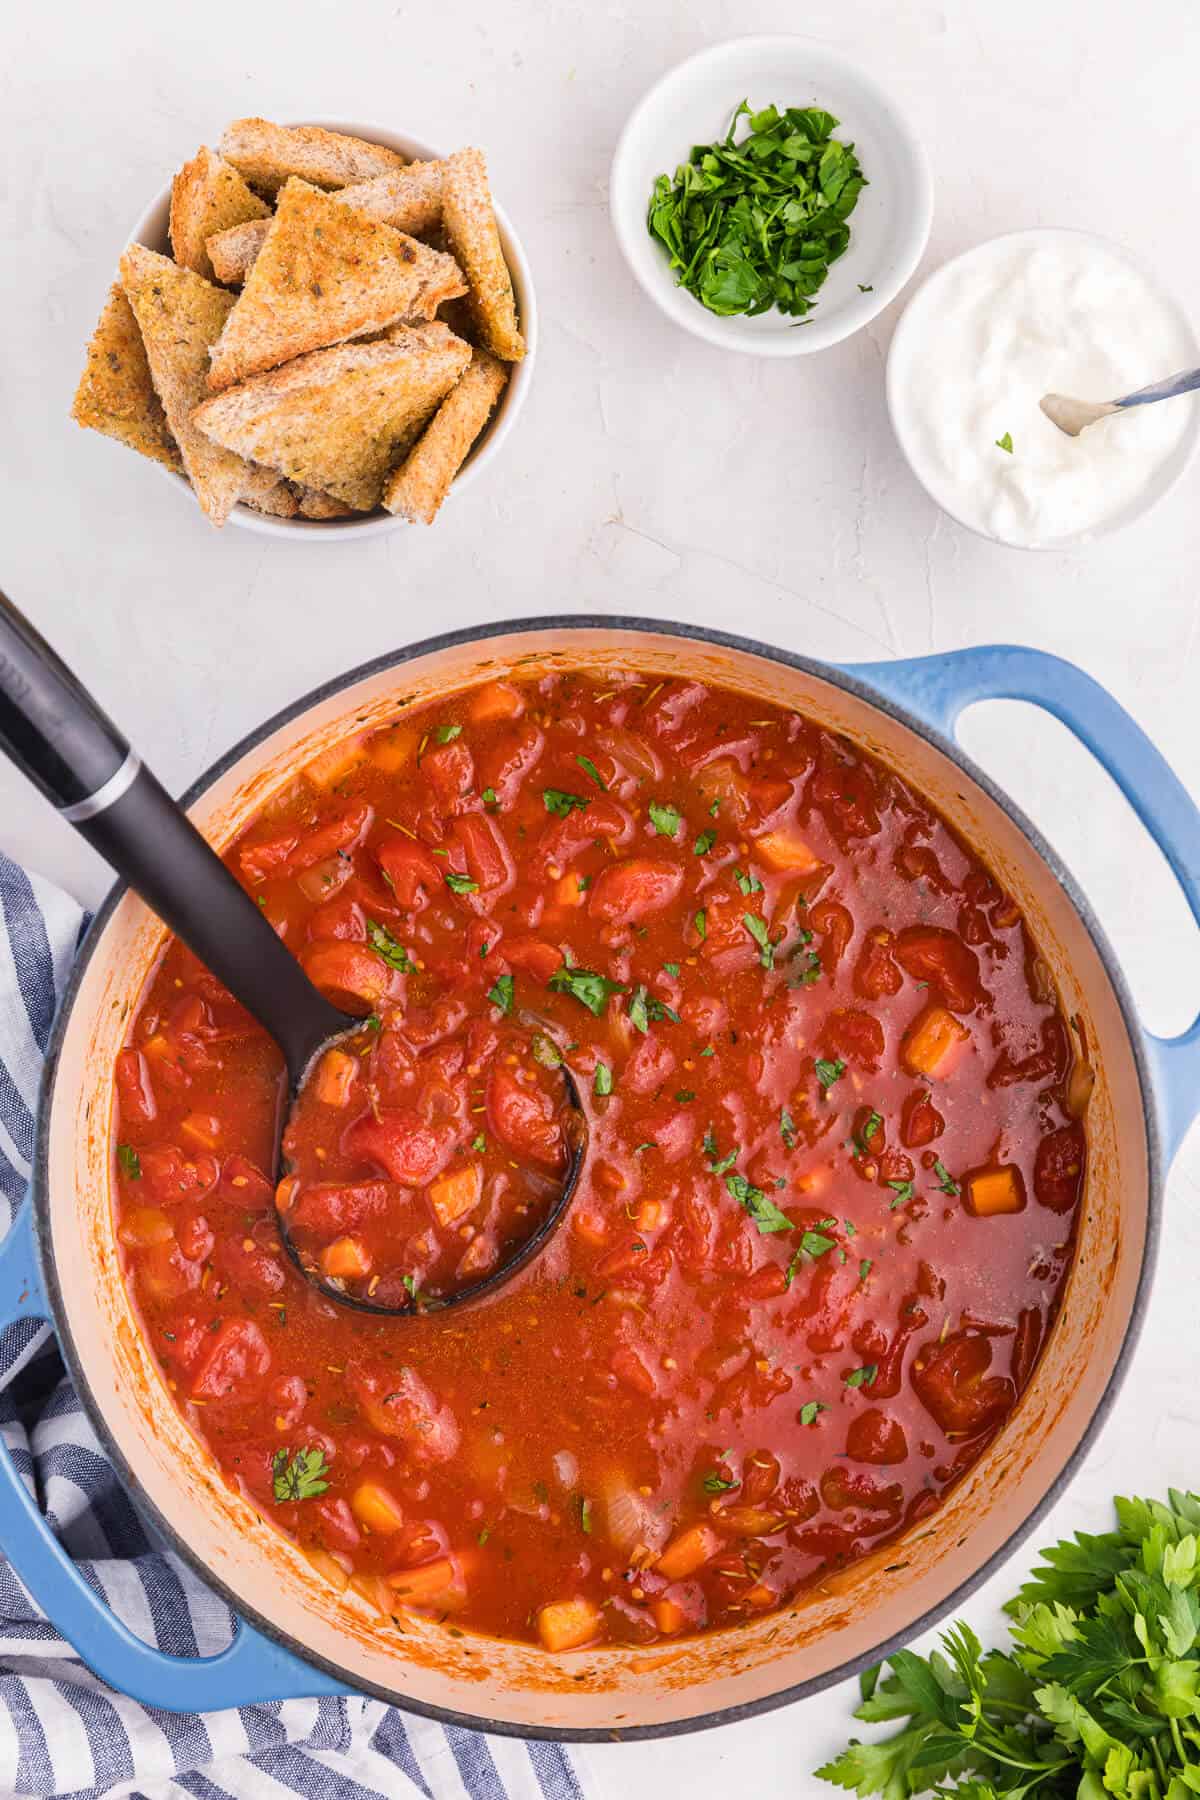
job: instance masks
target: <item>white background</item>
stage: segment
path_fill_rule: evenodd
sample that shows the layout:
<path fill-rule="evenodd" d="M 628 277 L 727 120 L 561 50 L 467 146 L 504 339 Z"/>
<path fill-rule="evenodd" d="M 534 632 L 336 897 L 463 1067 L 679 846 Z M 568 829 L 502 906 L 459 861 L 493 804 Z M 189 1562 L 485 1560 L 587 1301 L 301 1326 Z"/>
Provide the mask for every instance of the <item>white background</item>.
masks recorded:
<path fill-rule="evenodd" d="M 882 366 L 899 303 L 866 333 L 819 356 L 773 365 L 725 355 L 673 330 L 631 282 L 606 220 L 606 167 L 623 118 L 652 78 L 708 41 L 748 31 L 800 29 L 862 62 L 907 109 L 927 143 L 937 188 L 927 269 L 990 234 L 1036 224 L 1072 224 L 1122 238 L 1195 310 L 1200 283 L 1199 178 L 1193 131 L 1200 17 L 1188 0 L 814 0 L 655 0 L 440 0 L 426 8 L 384 0 L 59 3 L 0 8 L 0 294 L 0 581 L 95 689 L 169 786 L 181 789 L 243 732 L 318 681 L 410 639 L 473 621 L 548 610 L 628 611 L 730 627 L 819 657 L 856 661 L 1010 638 L 1069 655 L 1108 685 L 1200 795 L 1200 705 L 1196 652 L 1199 469 L 1143 523 L 1096 549 L 1033 555 L 986 545 L 941 518 L 900 461 L 883 410 Z M 440 522 L 350 548 L 213 532 L 149 465 L 68 421 L 84 348 L 131 222 L 180 161 L 245 113 L 374 120 L 444 147 L 480 142 L 534 267 L 543 323 L 539 369 L 519 431 L 490 477 L 448 505 Z M 1181 899 L 1124 804 L 1060 728 L 1023 708 L 995 704 L 964 721 L 963 741 L 1039 821 L 1096 902 L 1153 1027 L 1180 1030 L 1200 1003 L 1200 949 Z M 1200 1483 L 1200 1404 L 1195 1393 L 1195 1271 L 1200 1264 L 1200 1140 L 1176 1164 L 1154 1310 L 1121 1404 L 1043 1536 L 1106 1525 L 1110 1493 Z M 831 1794 L 806 1773 L 847 1736 L 848 1690 L 713 1735 L 581 1752 L 602 1793 L 631 1800 L 659 1791 Z M 5 767 L 0 769 L 0 846 L 94 903 L 107 885 L 102 867 Z M 1025 1552 L 969 1606 L 985 1636 L 1028 1560 Z"/>

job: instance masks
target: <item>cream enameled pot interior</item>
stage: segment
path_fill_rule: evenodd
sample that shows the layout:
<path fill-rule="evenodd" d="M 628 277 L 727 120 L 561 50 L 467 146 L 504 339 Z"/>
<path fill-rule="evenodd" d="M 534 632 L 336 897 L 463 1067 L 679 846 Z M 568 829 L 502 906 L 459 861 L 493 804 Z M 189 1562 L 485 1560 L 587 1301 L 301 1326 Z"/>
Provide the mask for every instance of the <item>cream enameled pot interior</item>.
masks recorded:
<path fill-rule="evenodd" d="M 49 1259 L 74 1368 L 143 1498 L 239 1607 L 346 1677 L 398 1699 L 519 1729 L 603 1731 L 676 1726 L 765 1700 L 865 1657 L 944 1603 L 1005 1545 L 1062 1476 L 1106 1390 L 1133 1311 L 1148 1229 L 1150 1176 L 1141 1083 L 1118 998 L 1100 955 L 1074 905 L 1023 831 L 957 763 L 882 710 L 822 677 L 749 652 L 669 634 L 592 628 L 525 630 L 435 649 L 353 683 L 280 727 L 215 780 L 191 810 L 195 821 L 218 846 L 227 843 L 293 770 L 341 736 L 385 721 L 401 703 L 425 700 L 480 679 L 541 666 L 620 667 L 721 682 L 801 711 L 856 740 L 915 784 L 981 852 L 1020 904 L 1058 984 L 1066 1013 L 1077 1016 L 1099 1074 L 1088 1115 L 1090 1170 L 1076 1261 L 1047 1351 L 1010 1424 L 933 1517 L 896 1542 L 752 1625 L 667 1648 L 598 1650 L 551 1658 L 538 1650 L 412 1623 L 403 1631 L 378 1619 L 351 1589 L 339 1595 L 225 1483 L 176 1411 L 141 1335 L 122 1281 L 110 1207 L 110 1073 L 129 1015 L 165 933 L 141 903 L 126 895 L 96 941 L 65 1030 L 48 1122 L 46 1180 Z"/>

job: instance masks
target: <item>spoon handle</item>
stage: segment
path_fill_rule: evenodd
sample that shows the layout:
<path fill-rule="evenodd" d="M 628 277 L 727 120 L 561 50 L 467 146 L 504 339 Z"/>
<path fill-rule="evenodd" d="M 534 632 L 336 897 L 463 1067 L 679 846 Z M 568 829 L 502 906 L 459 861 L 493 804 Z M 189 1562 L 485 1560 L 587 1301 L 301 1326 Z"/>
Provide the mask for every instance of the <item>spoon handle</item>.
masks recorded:
<path fill-rule="evenodd" d="M 258 908 L 81 683 L 15 607 L 0 592 L 0 749 L 261 1023 L 281 1046 L 294 1084 L 321 1043 L 352 1023 L 316 990 Z"/>
<path fill-rule="evenodd" d="M 1200 367 L 1175 374 L 1118 398 L 1112 403 L 1119 408 L 1125 408 L 1157 402 L 1200 389 Z"/>

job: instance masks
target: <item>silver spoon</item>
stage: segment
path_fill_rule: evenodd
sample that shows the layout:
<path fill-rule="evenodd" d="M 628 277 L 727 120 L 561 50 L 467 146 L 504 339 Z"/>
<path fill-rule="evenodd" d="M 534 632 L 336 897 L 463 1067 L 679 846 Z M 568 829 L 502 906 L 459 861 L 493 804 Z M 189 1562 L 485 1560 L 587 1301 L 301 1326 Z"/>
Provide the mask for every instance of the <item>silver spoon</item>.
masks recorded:
<path fill-rule="evenodd" d="M 1063 433 L 1075 437 L 1102 418 L 1132 407 L 1151 404 L 1200 389 L 1200 369 L 1191 369 L 1168 377 L 1158 382 L 1106 402 L 1090 402 L 1054 393 L 1045 394 L 1039 402 L 1042 411 Z"/>

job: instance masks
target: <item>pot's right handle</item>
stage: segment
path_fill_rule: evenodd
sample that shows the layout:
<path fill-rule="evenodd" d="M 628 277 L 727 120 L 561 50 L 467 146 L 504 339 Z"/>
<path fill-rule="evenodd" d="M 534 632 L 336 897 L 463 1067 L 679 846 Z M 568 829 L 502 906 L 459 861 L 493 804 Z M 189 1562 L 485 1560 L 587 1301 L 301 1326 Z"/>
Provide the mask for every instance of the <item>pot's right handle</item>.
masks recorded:
<path fill-rule="evenodd" d="M 905 707 L 951 739 L 958 716 L 970 705 L 983 699 L 1008 698 L 1034 703 L 1059 719 L 1086 746 L 1115 781 L 1167 859 L 1196 920 L 1200 925 L 1200 811 L 1166 761 L 1137 723 L 1100 684 L 1071 662 L 1029 647 L 990 644 L 911 660 L 853 665 L 846 670 Z M 1156 1080 L 1165 1152 L 1170 1160 L 1200 1110 L 1200 1014 L 1188 1030 L 1169 1040 L 1142 1032 Z"/>
<path fill-rule="evenodd" d="M 191 1658 L 168 1654 L 144 1642 L 113 1614 L 62 1547 L 19 1474 L 8 1450 L 0 1443 L 0 1546 L 31 1597 L 93 1672 L 114 1689 L 146 1705 L 172 1711 L 215 1711 L 258 1702 L 354 1692 L 238 1619 L 236 1636 L 226 1649 L 212 1656 Z M 27 1198 L 0 1248 L 0 1331 L 20 1320 L 52 1319 L 43 1287 L 32 1219 L 32 1201 Z"/>

